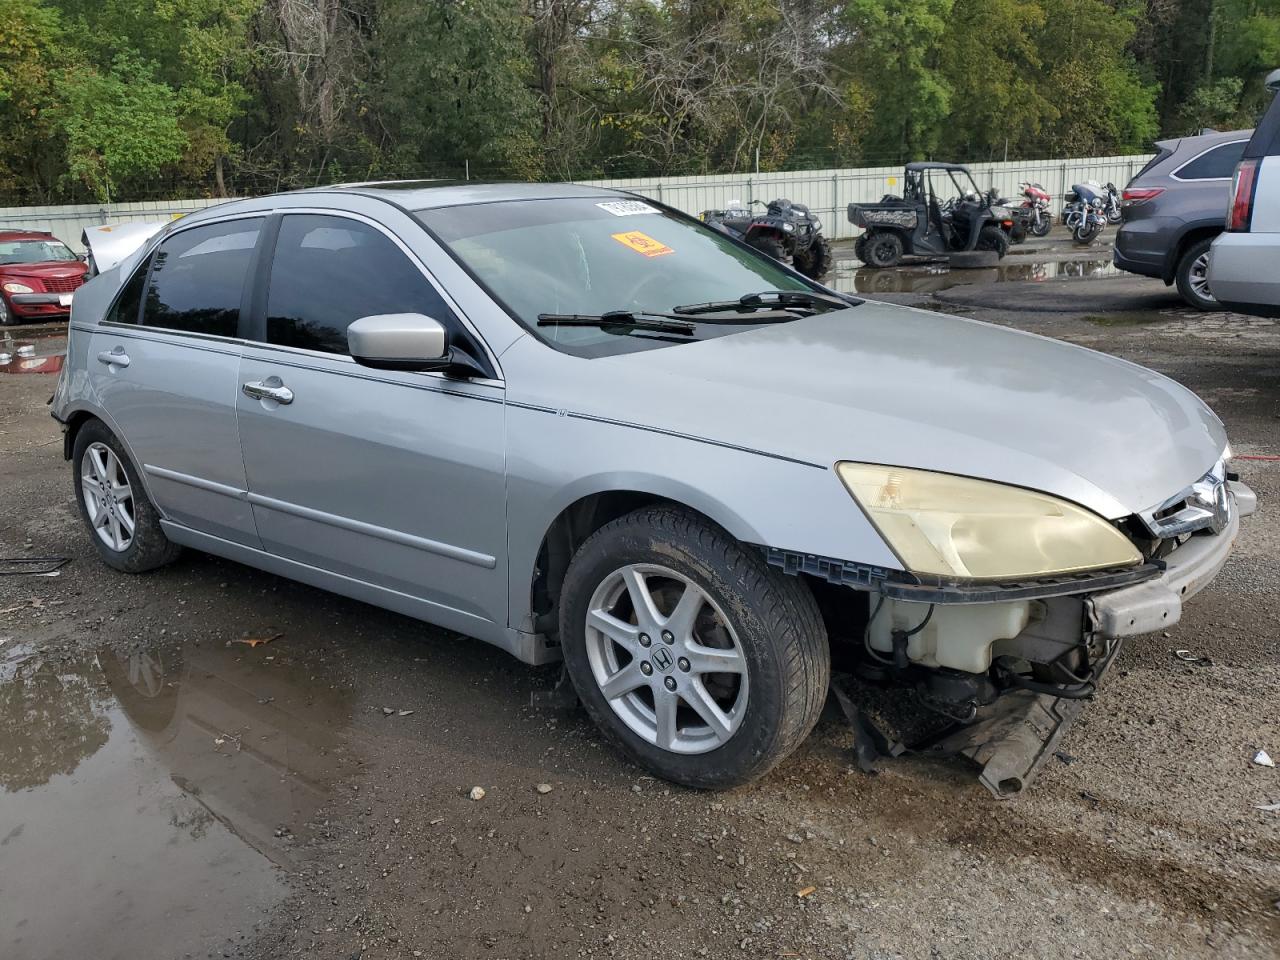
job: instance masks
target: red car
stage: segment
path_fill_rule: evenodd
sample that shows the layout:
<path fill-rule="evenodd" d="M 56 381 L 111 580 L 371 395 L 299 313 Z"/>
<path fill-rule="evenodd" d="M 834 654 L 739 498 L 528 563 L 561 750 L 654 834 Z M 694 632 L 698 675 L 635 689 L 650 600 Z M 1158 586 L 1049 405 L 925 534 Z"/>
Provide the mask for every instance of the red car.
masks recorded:
<path fill-rule="evenodd" d="M 88 266 L 68 247 L 50 233 L 36 231 L 0 231 L 0 325 L 67 318 L 70 313 L 72 293 L 87 280 Z"/>

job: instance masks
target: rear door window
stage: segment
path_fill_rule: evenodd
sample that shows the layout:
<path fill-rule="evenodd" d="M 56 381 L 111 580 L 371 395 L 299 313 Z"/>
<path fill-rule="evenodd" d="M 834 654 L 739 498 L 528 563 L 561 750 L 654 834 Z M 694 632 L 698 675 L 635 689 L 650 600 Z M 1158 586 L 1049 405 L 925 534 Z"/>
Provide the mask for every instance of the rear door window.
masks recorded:
<path fill-rule="evenodd" d="M 1243 153 L 1246 142 L 1242 140 L 1217 146 L 1203 153 L 1184 164 L 1173 173 L 1174 177 L 1181 180 L 1205 180 L 1230 179 Z"/>
<path fill-rule="evenodd" d="M 397 313 L 420 313 L 437 320 L 457 335 L 460 331 L 452 313 L 434 287 L 403 251 L 382 232 L 360 221 L 339 217 L 310 214 L 288 214 L 283 217 L 272 263 L 267 302 L 267 341 L 272 344 L 347 355 L 346 327 L 360 317 Z"/>
<path fill-rule="evenodd" d="M 142 312 L 142 323 L 147 326 L 179 331 L 227 337 L 236 337 L 241 306 L 253 253 L 260 235 L 263 219 L 256 218 L 224 222 L 182 231 L 162 243 L 152 260 Z"/>

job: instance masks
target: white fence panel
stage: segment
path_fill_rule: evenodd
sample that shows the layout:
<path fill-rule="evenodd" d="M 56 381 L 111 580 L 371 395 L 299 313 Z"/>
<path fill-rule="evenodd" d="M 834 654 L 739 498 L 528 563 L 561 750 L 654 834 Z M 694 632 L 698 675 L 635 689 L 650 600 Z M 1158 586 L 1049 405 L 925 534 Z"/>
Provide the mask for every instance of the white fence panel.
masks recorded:
<path fill-rule="evenodd" d="M 902 166 L 883 167 L 721 175 L 600 180 L 583 182 L 637 192 L 695 215 L 704 210 L 725 208 L 733 201 L 770 200 L 781 196 L 805 204 L 824 221 L 824 232 L 831 237 L 850 237 L 858 231 L 846 220 L 847 204 L 854 202 L 874 202 L 887 193 L 902 193 Z M 1090 180 L 1122 186 L 1150 159 L 1151 155 L 977 163 L 969 165 L 980 188 L 995 186 L 1006 196 L 1018 196 L 1017 183 L 1028 180 L 1041 183 L 1053 198 L 1053 210 L 1060 210 L 1063 195 L 1073 183 Z M 224 201 L 206 199 L 31 207 L 0 208 L 0 229 L 33 229 L 50 231 L 75 249 L 80 249 L 80 232 L 88 225 L 168 219 Z"/>

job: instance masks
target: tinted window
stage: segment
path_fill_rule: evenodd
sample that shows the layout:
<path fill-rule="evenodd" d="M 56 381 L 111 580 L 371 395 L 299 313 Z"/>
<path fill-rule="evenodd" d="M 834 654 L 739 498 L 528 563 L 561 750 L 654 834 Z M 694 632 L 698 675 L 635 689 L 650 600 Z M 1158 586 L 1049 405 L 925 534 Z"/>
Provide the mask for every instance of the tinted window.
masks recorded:
<path fill-rule="evenodd" d="M 163 242 L 153 258 L 142 323 L 148 326 L 222 336 L 236 336 L 241 303 L 254 247 L 259 236 L 262 220 L 252 219 L 234 221 L 186 230 Z"/>
<path fill-rule="evenodd" d="M 1220 145 L 1210 150 L 1181 167 L 1176 173 L 1177 177 L 1184 180 L 1217 179 L 1228 179 L 1232 177 L 1235 167 L 1242 157 L 1245 141 Z"/>
<path fill-rule="evenodd" d="M 340 354 L 347 354 L 346 329 L 354 320 L 371 315 L 408 312 L 424 314 L 451 326 L 452 315 L 435 289 L 395 243 L 375 228 L 346 218 L 298 214 L 283 217 L 273 261 L 267 304 L 267 339 L 270 343 Z"/>
<path fill-rule="evenodd" d="M 110 322 L 136 324 L 138 321 L 143 289 L 146 282 L 149 260 L 145 259 L 130 277 L 106 315 L 105 319 Z"/>

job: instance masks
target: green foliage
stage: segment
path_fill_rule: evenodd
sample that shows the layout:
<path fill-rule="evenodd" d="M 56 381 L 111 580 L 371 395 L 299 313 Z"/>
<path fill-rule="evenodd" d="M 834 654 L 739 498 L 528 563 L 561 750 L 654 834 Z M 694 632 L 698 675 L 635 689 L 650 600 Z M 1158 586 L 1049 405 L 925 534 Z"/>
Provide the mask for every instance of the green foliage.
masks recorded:
<path fill-rule="evenodd" d="M 1280 63 L 1280 0 L 341 0 L 0 0 L 0 195 L 10 202 L 254 193 L 346 179 L 473 174 L 484 178 L 572 178 L 897 164 L 921 156 L 965 161 L 1121 153 L 1149 149 L 1152 138 L 1193 133 L 1201 127 L 1248 127 L 1270 100 L 1262 78 Z"/>
<path fill-rule="evenodd" d="M 170 88 L 154 80 L 150 67 L 132 55 L 123 53 L 116 55 L 108 72 L 72 69 L 54 81 L 60 101 L 54 112 L 58 127 L 66 138 L 67 177 L 82 183 L 100 201 L 115 199 L 120 181 L 156 175 L 165 166 L 179 161 L 187 141 L 176 119 L 177 98 Z"/>

